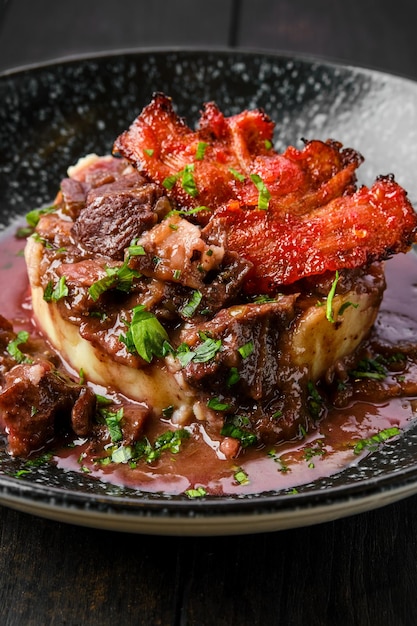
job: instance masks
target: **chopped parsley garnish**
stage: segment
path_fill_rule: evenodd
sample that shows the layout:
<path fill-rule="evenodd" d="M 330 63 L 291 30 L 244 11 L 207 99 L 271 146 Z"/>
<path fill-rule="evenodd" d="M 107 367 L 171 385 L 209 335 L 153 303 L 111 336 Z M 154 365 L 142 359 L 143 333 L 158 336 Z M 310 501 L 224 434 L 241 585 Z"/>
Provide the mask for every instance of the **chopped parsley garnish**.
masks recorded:
<path fill-rule="evenodd" d="M 201 332 L 199 333 L 200 339 L 204 342 L 195 349 L 194 353 L 193 361 L 197 363 L 204 363 L 212 359 L 217 353 L 221 348 L 222 344 L 221 340 L 215 340 L 209 337 L 205 333 Z"/>
<path fill-rule="evenodd" d="M 234 478 L 237 483 L 241 485 L 246 485 L 250 483 L 248 475 L 242 468 L 239 468 L 234 474 Z"/>
<path fill-rule="evenodd" d="M 313 382 L 309 381 L 307 386 L 308 392 L 308 398 L 307 403 L 309 411 L 311 415 L 314 419 L 318 419 L 320 415 L 323 404 L 323 399 L 317 389 Z"/>
<path fill-rule="evenodd" d="M 137 244 L 135 239 L 127 249 L 127 252 L 129 257 L 136 256 L 142 256 L 146 255 L 146 253 L 143 247 L 143 246 Z"/>
<path fill-rule="evenodd" d="M 255 174 L 251 174 L 250 178 L 255 185 L 258 191 L 258 208 L 262 210 L 268 210 L 271 195 L 265 184 L 259 175 Z"/>
<path fill-rule="evenodd" d="M 253 301 L 254 303 L 261 304 L 273 302 L 276 302 L 276 298 L 274 298 L 264 294 L 263 294 L 255 297 Z"/>
<path fill-rule="evenodd" d="M 202 294 L 199 290 L 194 290 L 190 298 L 186 304 L 180 309 L 180 312 L 184 317 L 189 318 L 193 317 L 202 299 Z"/>
<path fill-rule="evenodd" d="M 175 355 L 184 369 L 191 361 L 197 363 L 204 363 L 214 358 L 217 353 L 221 348 L 222 344 L 221 340 L 214 340 L 202 332 L 199 332 L 199 336 L 203 343 L 199 344 L 193 351 L 188 344 L 184 343 L 180 344 L 177 349 Z"/>
<path fill-rule="evenodd" d="M 349 371 L 349 375 L 354 378 L 364 378 L 377 380 L 381 380 L 385 379 L 388 373 L 386 368 L 384 364 L 377 357 L 373 359 L 372 358 L 360 360 L 355 369 Z"/>
<path fill-rule="evenodd" d="M 207 143 L 205 142 L 199 141 L 196 152 L 195 159 L 198 160 L 202 160 L 204 157 L 207 146 Z"/>
<path fill-rule="evenodd" d="M 264 144 L 265 148 L 268 150 L 270 150 L 271 149 L 273 144 L 272 143 L 269 139 L 265 139 Z"/>
<path fill-rule="evenodd" d="M 190 164 L 185 166 L 185 167 L 181 174 L 181 185 L 184 190 L 185 191 L 194 198 L 198 196 L 199 193 L 196 184 L 193 174 L 194 168 L 194 164 Z"/>
<path fill-rule="evenodd" d="M 202 211 L 209 210 L 210 210 L 209 207 L 202 205 L 204 206 L 200 206 L 190 209 L 186 210 L 178 209 L 172 209 L 165 217 L 165 219 L 170 217 L 174 215 L 182 216 L 186 216 L 196 214 Z M 177 225 L 170 225 L 171 228 Z M 177 229 L 178 227 L 174 228 Z"/>
<path fill-rule="evenodd" d="M 68 295 L 68 288 L 66 284 L 66 277 L 62 276 L 59 280 L 56 286 L 54 286 L 53 281 L 49 281 L 44 291 L 43 299 L 47 302 L 56 302 Z"/>
<path fill-rule="evenodd" d="M 311 459 L 316 456 L 322 456 L 326 454 L 326 450 L 323 446 L 323 441 L 319 440 L 315 442 L 314 441 L 313 445 L 304 449 L 304 459 L 308 462 L 308 466 L 311 470 L 315 467 Z"/>
<path fill-rule="evenodd" d="M 343 315 L 344 311 L 351 306 L 356 309 L 359 307 L 359 303 L 353 303 L 349 301 L 347 301 L 343 303 L 338 312 L 338 316 L 339 316 Z"/>
<path fill-rule="evenodd" d="M 128 267 L 128 259 L 119 267 L 105 267 L 106 276 L 94 282 L 88 289 L 88 293 L 94 301 L 97 301 L 102 294 L 110 289 L 115 288 L 126 293 L 128 293 L 131 289 L 134 278 L 138 278 L 142 275 L 139 272 Z M 138 249 L 143 248 L 140 246 L 133 246 Z M 137 256 L 143 252 L 136 251 Z"/>
<path fill-rule="evenodd" d="M 183 439 L 187 439 L 191 436 L 187 430 L 182 428 L 177 430 L 168 430 L 157 437 L 153 444 L 145 437 L 131 445 L 121 445 L 117 447 L 112 447 L 109 451 L 110 456 L 98 459 L 99 464 L 107 464 L 111 462 L 121 464 L 128 464 L 133 469 L 137 467 L 137 463 L 141 460 L 149 464 L 157 461 L 164 451 L 168 451 L 173 454 L 179 453 Z M 113 443 L 117 440 L 113 438 Z"/>
<path fill-rule="evenodd" d="M 168 406 L 163 408 L 162 410 L 162 414 L 164 418 L 169 419 L 173 414 L 174 410 L 174 406 L 172 405 L 168 405 Z"/>
<path fill-rule="evenodd" d="M 167 177 L 162 181 L 162 185 L 168 190 L 171 190 L 174 186 L 178 178 L 178 175 L 171 175 Z"/>
<path fill-rule="evenodd" d="M 326 306 L 326 318 L 330 323 L 334 323 L 333 308 L 333 299 L 335 295 L 337 285 L 339 278 L 339 273 L 336 269 L 335 278 L 332 284 L 331 288 L 327 297 Z"/>
<path fill-rule="evenodd" d="M 245 359 L 250 356 L 253 352 L 254 350 L 254 346 L 253 341 L 250 341 L 239 348 L 238 347 L 238 352 L 239 352 L 243 359 Z"/>
<path fill-rule="evenodd" d="M 210 408 L 216 411 L 226 411 L 230 408 L 230 404 L 225 403 L 223 402 L 218 398 L 212 398 L 208 401 L 207 405 L 209 409 Z"/>
<path fill-rule="evenodd" d="M 377 449 L 380 444 L 393 437 L 400 435 L 402 433 L 398 427 L 392 427 L 380 431 L 374 435 L 368 438 L 363 439 L 356 443 L 353 450 L 354 454 L 359 455 L 363 450 L 374 451 Z"/>
<path fill-rule="evenodd" d="M 291 469 L 285 462 L 282 457 L 282 456 L 277 455 L 276 451 L 275 450 L 271 450 L 268 452 L 268 456 L 271 457 L 274 461 L 276 463 L 280 466 L 278 469 L 278 471 L 285 474 L 286 473 L 291 471 Z"/>
<path fill-rule="evenodd" d="M 227 381 L 227 386 L 230 387 L 236 384 L 240 379 L 240 375 L 236 367 L 231 367 L 229 373 L 229 375 Z"/>
<path fill-rule="evenodd" d="M 228 418 L 227 418 L 221 430 L 221 435 L 231 437 L 239 440 L 243 448 L 244 447 L 248 447 L 257 443 L 257 436 L 244 427 L 250 424 L 249 419 L 244 416 L 233 416 Z"/>
<path fill-rule="evenodd" d="M 137 353 L 142 358 L 149 363 L 152 360 L 153 356 L 160 357 L 164 356 L 164 345 L 169 338 L 167 333 L 154 314 L 150 312 L 142 305 L 137 305 L 132 311 L 132 320 L 125 335 L 120 335 L 120 339 L 126 346 L 129 352 L 133 354 Z"/>
<path fill-rule="evenodd" d="M 146 155 L 151 156 L 149 157 L 153 156 L 154 152 L 154 149 L 146 149 L 146 147 L 143 151 Z"/>
<path fill-rule="evenodd" d="M 33 361 L 19 349 L 19 345 L 26 343 L 29 338 L 29 333 L 26 331 L 19 331 L 14 339 L 9 342 L 7 346 L 7 351 L 12 358 L 14 358 L 17 363 L 29 363 Z"/>
<path fill-rule="evenodd" d="M 246 177 L 235 169 L 231 167 L 229 170 L 236 179 L 240 182 L 244 182 Z"/>
<path fill-rule="evenodd" d="M 182 188 L 190 195 L 194 198 L 198 196 L 198 191 L 194 177 L 193 173 L 194 169 L 194 164 L 187 164 L 181 171 L 176 174 L 171 175 L 167 177 L 162 181 L 162 185 L 168 190 L 172 190 L 177 181 L 180 180 Z"/>
<path fill-rule="evenodd" d="M 34 228 L 36 227 L 39 221 L 41 216 L 47 214 L 52 213 L 56 211 L 56 206 L 50 206 L 46 207 L 43 207 L 33 210 L 26 214 L 26 220 L 29 225 Z"/>
<path fill-rule="evenodd" d="M 191 488 L 185 491 L 184 493 L 191 499 L 205 496 L 207 493 L 205 489 L 201 486 L 196 488 Z"/>
<path fill-rule="evenodd" d="M 23 468 L 17 471 L 13 475 L 14 477 L 19 478 L 31 473 L 33 469 L 46 465 L 50 462 L 53 456 L 53 452 L 50 451 L 33 458 L 25 461 Z"/>
<path fill-rule="evenodd" d="M 120 423 L 123 417 L 123 407 L 122 407 L 116 411 L 111 411 L 102 407 L 99 411 L 100 415 L 103 419 L 109 431 L 110 438 L 113 443 L 117 443 L 117 442 L 122 440 L 123 436 L 121 428 Z"/>

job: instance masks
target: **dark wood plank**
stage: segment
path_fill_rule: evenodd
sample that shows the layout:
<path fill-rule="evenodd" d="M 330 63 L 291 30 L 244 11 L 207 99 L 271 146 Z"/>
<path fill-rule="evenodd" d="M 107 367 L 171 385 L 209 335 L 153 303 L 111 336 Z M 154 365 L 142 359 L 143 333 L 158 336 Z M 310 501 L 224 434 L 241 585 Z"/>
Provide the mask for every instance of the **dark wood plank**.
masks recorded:
<path fill-rule="evenodd" d="M 94 626 L 147 624 L 203 626 L 261 626 L 268 624 L 364 626 L 407 625 L 417 613 L 417 597 L 415 590 L 417 567 L 415 552 L 417 541 L 417 497 L 382 509 L 346 519 L 306 528 L 253 536 L 184 538 L 130 535 L 73 526 L 40 519 L 0 508 L 1 532 L 0 559 L 0 610 L 3 616 L 1 623 L 10 626 L 49 624 L 80 624 Z"/>
<path fill-rule="evenodd" d="M 233 0 L 180 0 L 176 2 L 133 0 L 118 2 L 110 0 L 74 0 L 64 3 L 47 0 L 12 0 L 0 34 L 0 69 L 76 54 L 135 47 L 182 46 L 224 46 L 228 45 Z"/>
<path fill-rule="evenodd" d="M 258 0 L 254 2 L 250 0 L 242 0 L 239 37 L 237 42 L 239 46 L 271 49 L 317 55 L 342 61 L 374 67 L 412 77 L 417 77 L 417 39 L 415 35 L 415 26 L 417 15 L 417 4 L 408 0 L 397 0 L 394 4 L 389 0 L 367 0 L 348 2 L 334 2 L 330 0 L 299 0 L 295 2 L 291 0 Z"/>

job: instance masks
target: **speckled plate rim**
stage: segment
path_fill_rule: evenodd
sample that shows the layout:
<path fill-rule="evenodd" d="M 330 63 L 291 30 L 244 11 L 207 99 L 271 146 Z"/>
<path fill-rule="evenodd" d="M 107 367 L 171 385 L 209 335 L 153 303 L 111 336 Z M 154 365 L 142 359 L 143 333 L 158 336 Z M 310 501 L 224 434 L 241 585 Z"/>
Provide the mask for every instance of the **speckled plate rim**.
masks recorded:
<path fill-rule="evenodd" d="M 253 534 L 299 528 L 341 519 L 387 506 L 417 493 L 417 484 L 413 469 L 410 480 L 398 485 L 392 476 L 387 480 L 376 480 L 364 490 L 363 486 L 357 485 L 357 494 L 342 488 L 331 489 L 331 494 L 320 491 L 288 496 L 258 496 L 253 500 L 231 501 L 227 498 L 189 502 L 183 501 L 151 503 L 145 499 L 114 498 L 106 496 L 85 498 L 80 494 L 59 489 L 21 485 L 20 489 L 0 477 L 0 504 L 21 512 L 60 522 L 105 530 L 130 533 L 175 536 L 209 536 Z M 380 482 L 389 483 L 381 487 Z"/>
<path fill-rule="evenodd" d="M 235 497 L 204 498 L 195 501 L 172 499 L 168 496 L 151 500 L 142 494 L 139 498 L 97 495 L 37 484 L 0 473 L 0 504 L 22 512 L 57 521 L 114 531 L 163 535 L 227 535 L 277 531 L 331 521 L 385 506 L 417 493 L 417 460 L 415 466 L 367 479 L 361 482 L 291 495 L 275 494 L 258 494 L 240 499 Z M 355 65 L 311 55 L 295 55 L 289 52 L 249 49 L 166 47 L 126 49 L 64 57 L 40 63 L 23 65 L 0 72 L 0 78 L 11 78 L 15 75 L 74 63 L 117 58 L 122 55 L 134 55 L 186 53 L 256 56 L 296 61 L 396 79 L 416 86 L 416 81 L 408 77 L 385 72 L 378 69 Z"/>

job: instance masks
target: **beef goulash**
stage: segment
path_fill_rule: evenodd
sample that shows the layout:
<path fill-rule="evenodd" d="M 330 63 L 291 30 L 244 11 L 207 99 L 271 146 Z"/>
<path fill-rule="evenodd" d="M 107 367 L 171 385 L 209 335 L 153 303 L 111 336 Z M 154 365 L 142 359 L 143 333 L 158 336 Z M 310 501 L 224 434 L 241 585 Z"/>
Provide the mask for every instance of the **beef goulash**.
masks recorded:
<path fill-rule="evenodd" d="M 204 106 L 197 130 L 193 130 L 176 114 L 170 98 L 157 93 L 129 128 L 116 139 L 112 156 L 89 155 L 70 168 L 52 207 L 30 213 L 34 229 L 25 249 L 34 318 L 47 344 L 17 334 L 5 319 L 0 334 L 3 349 L 0 421 L 11 455 L 27 455 L 50 443 L 61 429 L 90 440 L 90 446 L 103 458 L 122 450 L 130 459 L 138 456 L 152 424 L 162 422 L 170 440 L 188 437 L 197 423 L 218 443 L 217 456 L 228 459 L 244 454 L 246 449 L 295 440 L 313 429 L 332 403 L 339 401 L 349 373 L 373 346 L 369 340 L 385 289 L 384 261 L 408 250 L 416 239 L 417 218 L 405 192 L 390 175 L 378 177 L 371 187 L 357 186 L 356 171 L 363 159 L 359 153 L 335 141 L 303 140 L 302 148 L 290 147 L 280 154 L 273 147 L 274 124 L 262 110 L 250 110 L 226 118 L 213 102 Z"/>

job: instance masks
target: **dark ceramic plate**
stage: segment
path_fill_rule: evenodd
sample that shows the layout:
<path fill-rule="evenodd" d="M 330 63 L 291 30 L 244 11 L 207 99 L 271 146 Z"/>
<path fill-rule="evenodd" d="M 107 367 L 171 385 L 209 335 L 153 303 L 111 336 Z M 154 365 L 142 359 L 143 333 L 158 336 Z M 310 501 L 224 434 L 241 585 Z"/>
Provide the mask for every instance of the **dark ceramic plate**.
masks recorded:
<path fill-rule="evenodd" d="M 162 91 L 172 96 L 179 112 L 191 121 L 196 119 L 203 101 L 214 100 L 228 116 L 246 108 L 261 107 L 277 122 L 277 149 L 283 149 L 303 137 L 325 139 L 333 137 L 367 155 L 361 170 L 362 182 L 372 183 L 376 175 L 395 172 L 397 181 L 407 189 L 413 203 L 417 198 L 417 84 L 405 79 L 373 71 L 281 55 L 227 51 L 161 51 L 132 52 L 67 61 L 3 74 L 0 78 L 0 205 L 2 225 L 8 225 L 13 217 L 52 200 L 58 182 L 65 174 L 68 166 L 89 152 L 108 153 L 116 136 L 133 120 L 155 91 Z M 14 477 L 21 464 L 0 451 L 0 503 L 21 510 L 54 519 L 98 527 L 136 532 L 185 535 L 260 532 L 306 525 L 337 518 L 381 506 L 417 492 L 417 431 L 417 427 L 342 473 L 306 485 L 295 495 L 277 492 L 237 497 L 215 497 L 192 501 L 185 497 L 141 493 L 94 481 L 83 475 L 42 467 L 19 479 Z"/>

